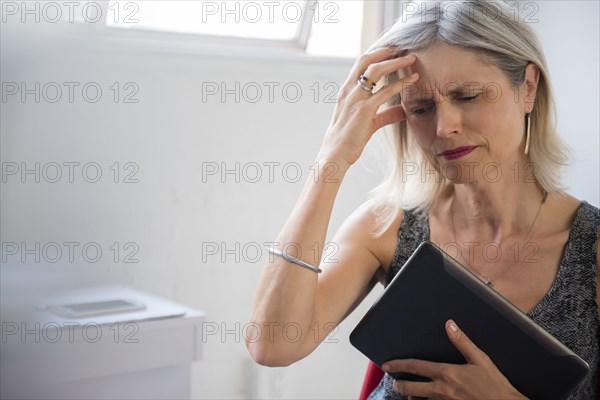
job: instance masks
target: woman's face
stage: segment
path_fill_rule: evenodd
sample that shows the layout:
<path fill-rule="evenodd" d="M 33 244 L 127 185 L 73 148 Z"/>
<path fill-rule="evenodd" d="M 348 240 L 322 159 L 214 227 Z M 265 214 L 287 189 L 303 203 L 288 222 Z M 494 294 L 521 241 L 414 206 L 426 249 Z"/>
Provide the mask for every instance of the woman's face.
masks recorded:
<path fill-rule="evenodd" d="M 419 80 L 414 84 L 406 86 L 401 93 L 402 103 L 407 119 L 408 126 L 428 159 L 446 178 L 455 183 L 470 182 L 481 179 L 482 174 L 490 173 L 495 176 L 500 168 L 500 174 L 511 172 L 501 170 L 527 161 L 523 155 L 525 136 L 525 114 L 532 109 L 539 72 L 534 64 L 530 64 L 526 71 L 527 79 L 519 87 L 513 88 L 504 73 L 494 65 L 483 63 L 476 54 L 457 47 L 444 44 L 437 44 L 427 49 L 413 52 L 417 57 L 416 63 L 398 74 L 402 75 L 419 72 Z"/>

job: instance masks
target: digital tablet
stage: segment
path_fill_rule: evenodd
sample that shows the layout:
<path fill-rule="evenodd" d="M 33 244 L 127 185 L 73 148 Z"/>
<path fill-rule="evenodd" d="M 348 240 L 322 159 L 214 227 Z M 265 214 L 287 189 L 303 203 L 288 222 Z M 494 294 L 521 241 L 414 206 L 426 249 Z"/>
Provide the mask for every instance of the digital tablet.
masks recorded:
<path fill-rule="evenodd" d="M 465 364 L 465 359 L 449 340 L 444 326 L 448 319 L 453 319 L 472 341 L 489 356 L 498 368 L 517 390 L 531 399 L 564 399 L 589 372 L 588 364 L 507 300 L 431 242 L 422 242 L 351 333 L 349 342 L 379 366 L 388 360 L 412 358 L 446 363 Z M 396 379 L 427 381 L 427 378 L 403 373 L 390 373 Z"/>

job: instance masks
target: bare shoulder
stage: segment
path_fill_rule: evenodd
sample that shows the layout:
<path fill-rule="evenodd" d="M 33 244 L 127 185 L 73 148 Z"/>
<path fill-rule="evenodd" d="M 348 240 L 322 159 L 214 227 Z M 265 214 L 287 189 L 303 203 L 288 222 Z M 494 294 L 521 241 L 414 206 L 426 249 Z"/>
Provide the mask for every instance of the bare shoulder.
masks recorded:
<path fill-rule="evenodd" d="M 351 214 L 339 230 L 337 234 L 338 239 L 347 244 L 352 243 L 365 248 L 377 259 L 379 263 L 378 280 L 383 283 L 392 260 L 397 243 L 398 232 L 400 227 L 403 216 L 402 210 L 395 215 L 391 224 L 382 232 L 376 235 L 376 233 L 380 228 L 383 216 L 382 211 L 370 203 L 365 203 Z"/>
<path fill-rule="evenodd" d="M 581 205 L 582 201 L 568 194 L 561 194 L 559 195 L 549 196 L 547 202 L 547 218 L 554 220 L 558 229 L 569 231 L 571 228 L 578 211 Z M 598 241 L 595 245 L 599 245 Z M 599 228 L 599 234 L 600 232 L 600 226 Z"/>
<path fill-rule="evenodd" d="M 546 211 L 546 215 L 550 216 L 556 225 L 555 227 L 562 230 L 569 231 L 581 202 L 582 201 L 567 193 L 562 193 L 560 194 L 549 195 L 545 205 Z"/>
<path fill-rule="evenodd" d="M 547 221 L 552 221 L 551 229 L 555 231 L 562 232 L 566 234 L 570 231 L 575 218 L 582 201 L 566 193 L 565 194 L 553 195 L 549 196 L 547 202 L 546 216 Z M 599 228 L 599 239 L 596 243 L 596 250 L 597 265 L 600 273 L 600 255 L 598 251 L 600 244 L 600 226 Z"/>

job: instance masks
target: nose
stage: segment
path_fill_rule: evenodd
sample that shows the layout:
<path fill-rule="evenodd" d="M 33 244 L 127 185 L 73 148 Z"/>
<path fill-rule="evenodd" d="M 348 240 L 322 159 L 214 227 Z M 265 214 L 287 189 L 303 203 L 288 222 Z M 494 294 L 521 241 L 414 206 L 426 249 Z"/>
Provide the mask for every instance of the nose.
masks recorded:
<path fill-rule="evenodd" d="M 452 135 L 457 134 L 462 132 L 462 118 L 459 110 L 451 101 L 443 100 L 438 103 L 436 108 L 437 126 L 436 133 L 439 138 L 446 138 Z"/>

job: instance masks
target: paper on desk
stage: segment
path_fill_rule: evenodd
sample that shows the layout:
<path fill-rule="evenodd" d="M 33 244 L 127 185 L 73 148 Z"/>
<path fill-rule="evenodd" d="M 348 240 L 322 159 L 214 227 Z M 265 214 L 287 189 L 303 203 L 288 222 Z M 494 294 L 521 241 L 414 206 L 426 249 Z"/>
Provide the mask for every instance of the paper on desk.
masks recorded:
<path fill-rule="evenodd" d="M 53 295 L 38 306 L 38 310 L 35 314 L 35 319 L 41 323 L 53 323 L 62 324 L 68 322 L 76 322 L 82 325 L 87 323 L 100 324 L 109 324 L 120 322 L 136 321 L 177 317 L 185 314 L 192 309 L 157 296 L 119 285 L 109 285 L 61 292 Z M 129 299 L 146 304 L 146 309 L 142 310 L 74 318 L 67 318 L 56 314 L 50 311 L 49 307 L 54 305 L 114 300 L 115 299 Z"/>

